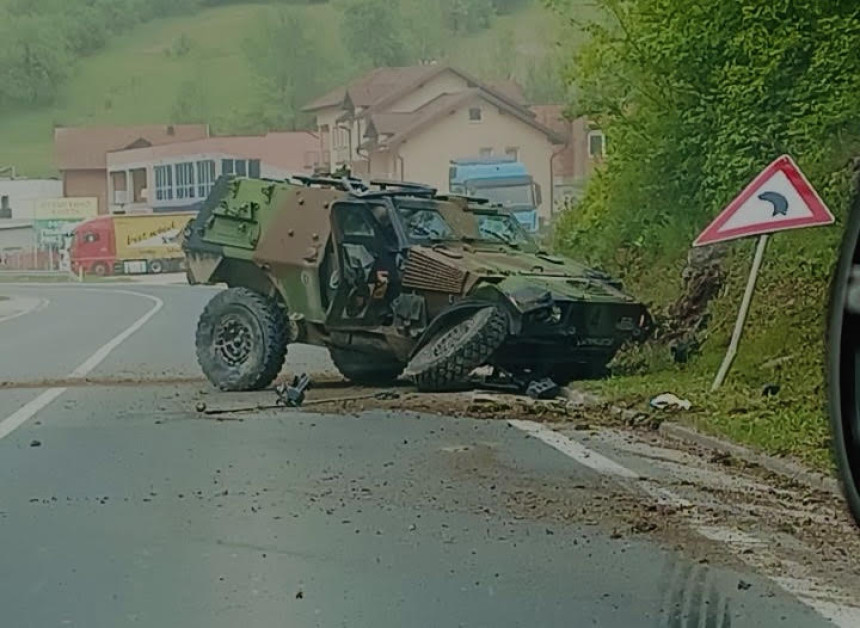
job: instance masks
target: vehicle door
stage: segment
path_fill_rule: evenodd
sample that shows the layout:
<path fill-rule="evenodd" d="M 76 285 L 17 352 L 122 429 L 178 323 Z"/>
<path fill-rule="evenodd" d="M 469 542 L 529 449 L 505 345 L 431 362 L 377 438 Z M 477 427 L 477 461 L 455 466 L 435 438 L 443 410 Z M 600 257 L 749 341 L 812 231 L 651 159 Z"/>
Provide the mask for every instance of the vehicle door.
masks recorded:
<path fill-rule="evenodd" d="M 388 207 L 381 203 L 376 205 L 364 202 L 344 201 L 333 204 L 331 211 L 333 252 L 338 270 L 329 278 L 332 297 L 327 316 L 327 325 L 332 328 L 357 327 L 371 327 L 389 324 L 392 318 L 391 305 L 400 284 L 396 260 L 399 248 L 395 232 L 391 225 Z"/>

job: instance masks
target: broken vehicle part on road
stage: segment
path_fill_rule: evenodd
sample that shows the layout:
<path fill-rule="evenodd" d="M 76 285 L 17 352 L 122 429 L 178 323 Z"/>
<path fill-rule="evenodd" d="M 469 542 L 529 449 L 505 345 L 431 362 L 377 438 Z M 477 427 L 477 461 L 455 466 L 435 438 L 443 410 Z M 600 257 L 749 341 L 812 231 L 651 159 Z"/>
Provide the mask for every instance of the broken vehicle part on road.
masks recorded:
<path fill-rule="evenodd" d="M 212 299 L 198 323 L 197 358 L 209 381 L 226 391 L 266 388 L 278 374 L 290 343 L 325 346 L 342 375 L 357 384 L 384 385 L 394 381 L 405 371 L 423 392 L 460 389 L 477 366 L 494 365 L 530 381 L 548 377 L 559 383 L 602 373 L 622 344 L 644 340 L 652 323 L 644 306 L 620 290 L 620 284 L 604 274 L 542 251 L 507 211 L 473 199 L 438 195 L 434 189 L 418 184 L 298 176 L 286 181 L 223 177 L 217 183 L 196 219 L 186 229 L 182 239 L 191 283 L 224 283 L 229 288 Z"/>

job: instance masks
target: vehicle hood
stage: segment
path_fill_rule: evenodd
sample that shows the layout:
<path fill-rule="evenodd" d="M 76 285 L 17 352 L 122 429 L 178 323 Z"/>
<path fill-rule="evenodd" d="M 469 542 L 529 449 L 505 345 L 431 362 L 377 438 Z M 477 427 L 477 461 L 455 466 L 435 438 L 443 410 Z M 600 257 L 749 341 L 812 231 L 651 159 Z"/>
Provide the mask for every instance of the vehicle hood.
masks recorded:
<path fill-rule="evenodd" d="M 465 291 L 469 292 L 480 283 L 492 283 L 503 292 L 510 294 L 514 291 L 545 294 L 550 291 L 554 299 L 567 299 L 606 300 L 632 302 L 633 298 L 622 292 L 620 283 L 607 275 L 575 261 L 546 253 L 531 253 L 505 246 L 446 246 L 415 247 L 409 256 L 415 263 L 421 260 L 441 271 L 443 267 L 449 272 L 458 272 L 464 275 Z"/>

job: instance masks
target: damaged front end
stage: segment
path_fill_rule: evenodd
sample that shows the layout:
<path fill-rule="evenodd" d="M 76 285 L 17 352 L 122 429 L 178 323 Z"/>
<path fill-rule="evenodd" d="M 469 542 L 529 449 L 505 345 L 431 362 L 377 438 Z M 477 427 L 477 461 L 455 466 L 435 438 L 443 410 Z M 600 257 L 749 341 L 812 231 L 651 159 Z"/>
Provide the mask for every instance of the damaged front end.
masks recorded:
<path fill-rule="evenodd" d="M 525 372 L 539 376 L 549 376 L 562 383 L 577 378 L 587 378 L 602 375 L 607 365 L 624 344 L 644 341 L 652 330 L 652 320 L 645 307 L 612 285 L 596 279 L 519 277 L 505 280 L 495 286 L 505 297 L 506 307 L 512 319 L 511 334 L 493 357 L 494 365 L 515 373 Z"/>

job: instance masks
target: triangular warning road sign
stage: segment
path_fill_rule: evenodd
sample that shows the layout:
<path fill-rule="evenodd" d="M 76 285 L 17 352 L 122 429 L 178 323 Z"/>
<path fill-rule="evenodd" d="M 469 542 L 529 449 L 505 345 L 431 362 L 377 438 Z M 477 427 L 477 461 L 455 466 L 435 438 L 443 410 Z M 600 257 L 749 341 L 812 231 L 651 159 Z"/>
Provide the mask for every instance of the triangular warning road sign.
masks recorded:
<path fill-rule="evenodd" d="M 696 239 L 692 246 L 700 246 L 733 239 L 790 229 L 831 224 L 835 221 L 834 217 L 789 155 L 783 155 L 762 171 L 743 191 Z"/>

